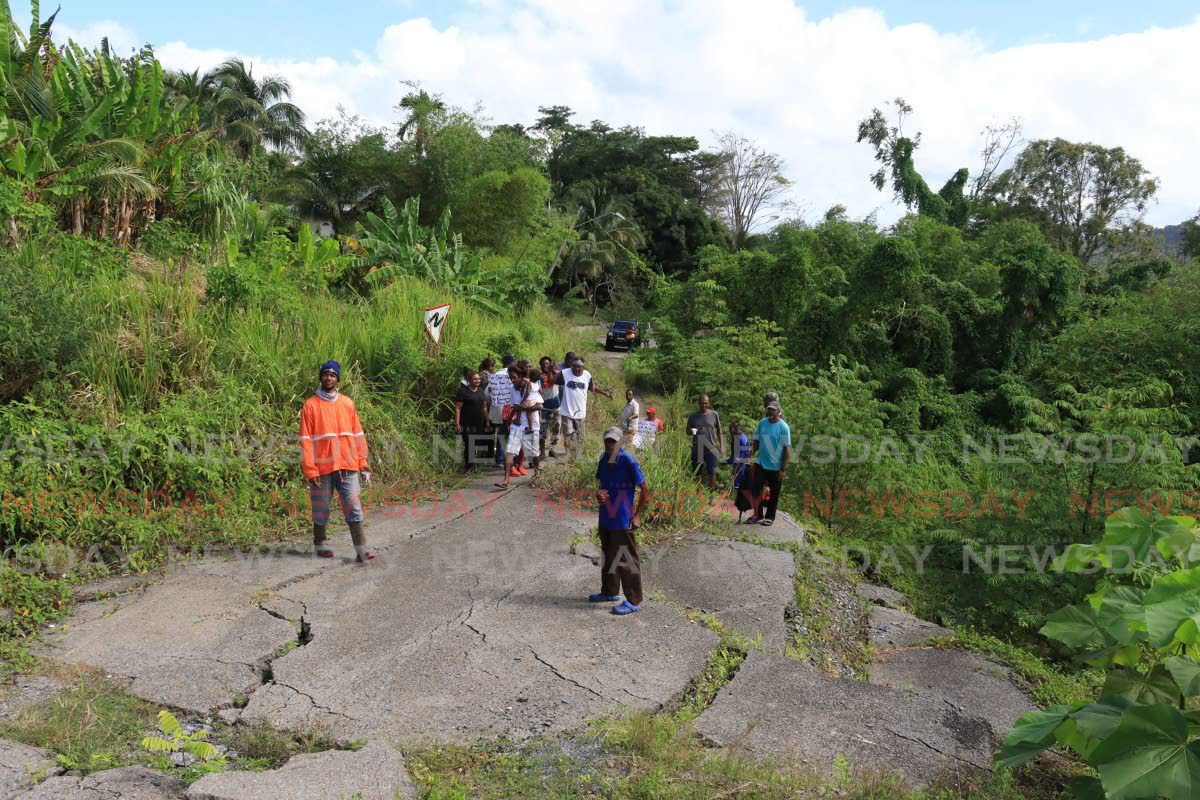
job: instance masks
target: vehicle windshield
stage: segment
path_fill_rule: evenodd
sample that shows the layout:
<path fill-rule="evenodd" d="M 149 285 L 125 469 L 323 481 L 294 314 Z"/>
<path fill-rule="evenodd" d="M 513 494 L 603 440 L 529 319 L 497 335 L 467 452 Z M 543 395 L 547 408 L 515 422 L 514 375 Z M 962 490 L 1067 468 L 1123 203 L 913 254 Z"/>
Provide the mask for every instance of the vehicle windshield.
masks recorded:
<path fill-rule="evenodd" d="M 636 323 L 629 321 L 618 321 L 613 323 L 612 328 L 615 331 L 621 331 L 636 327 Z"/>

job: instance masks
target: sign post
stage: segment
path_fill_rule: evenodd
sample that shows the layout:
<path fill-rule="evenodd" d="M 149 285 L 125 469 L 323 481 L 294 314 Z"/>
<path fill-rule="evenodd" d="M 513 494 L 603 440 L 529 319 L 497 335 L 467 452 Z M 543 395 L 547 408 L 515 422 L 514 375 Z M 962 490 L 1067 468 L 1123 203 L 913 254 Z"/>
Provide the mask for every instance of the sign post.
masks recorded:
<path fill-rule="evenodd" d="M 440 347 L 440 337 L 446 321 L 451 304 L 447 304 L 425 309 L 424 314 L 424 327 L 435 345 Z"/>

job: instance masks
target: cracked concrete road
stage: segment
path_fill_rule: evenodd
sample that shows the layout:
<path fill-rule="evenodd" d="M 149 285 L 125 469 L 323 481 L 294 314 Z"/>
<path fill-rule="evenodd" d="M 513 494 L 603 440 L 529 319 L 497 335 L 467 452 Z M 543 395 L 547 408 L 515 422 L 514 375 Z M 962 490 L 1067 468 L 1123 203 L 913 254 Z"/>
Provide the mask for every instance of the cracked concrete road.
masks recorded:
<path fill-rule="evenodd" d="M 967 778 L 990 771 L 996 733 L 986 719 L 958 709 L 939 696 L 822 675 L 805 664 L 773 654 L 751 652 L 732 682 L 720 690 L 715 701 L 697 720 L 696 729 L 711 741 L 832 774 L 839 756 L 847 757 L 854 767 L 899 774 L 916 785 L 939 779 Z"/>
<path fill-rule="evenodd" d="M 154 702 L 206 714 L 250 698 L 241 718 L 285 728 L 320 725 L 345 738 L 464 739 L 502 735 L 520 737 L 577 727 L 591 718 L 629 708 L 656 708 L 681 695 L 702 668 L 718 637 L 701 626 L 687 623 L 671 605 L 651 602 L 629 619 L 611 616 L 608 604 L 590 605 L 585 596 L 598 588 L 598 570 L 589 559 L 568 553 L 569 539 L 594 525 L 594 512 L 560 514 L 559 507 L 535 504 L 533 492 L 523 486 L 505 494 L 491 489 L 491 475 L 447 499 L 400 511 L 376 512 L 367 529 L 380 557 L 369 565 L 322 562 L 298 554 L 210 559 L 173 569 L 165 580 L 138 593 L 82 605 L 62 633 L 47 638 L 45 654 L 129 678 L 131 691 Z M 301 621 L 311 639 L 280 657 L 279 652 L 297 640 Z"/>
<path fill-rule="evenodd" d="M 761 647 L 782 652 L 788 640 L 785 610 L 795 599 L 795 563 L 792 554 L 747 543 L 701 534 L 687 534 L 684 546 L 672 545 L 650 551 L 645 559 L 644 572 L 651 584 L 687 608 L 713 614 L 719 619 L 752 639 L 761 637 Z"/>
<path fill-rule="evenodd" d="M 254 693 L 241 718 L 283 727 L 320 725 L 348 737 L 432 738 L 457 740 L 504 735 L 519 737 L 580 726 L 588 719 L 626 708 L 658 708 L 682 693 L 700 671 L 717 638 L 710 631 L 687 623 L 668 605 L 648 603 L 641 613 L 624 619 L 611 616 L 608 604 L 589 604 L 585 596 L 599 587 L 597 570 L 590 560 L 567 552 L 579 520 L 559 519 L 548 509 L 540 521 L 526 489 L 505 495 L 484 513 L 388 553 L 393 570 L 337 570 L 299 582 L 280 592 L 281 600 L 307 607 L 314 638 L 272 664 L 275 682 Z"/>

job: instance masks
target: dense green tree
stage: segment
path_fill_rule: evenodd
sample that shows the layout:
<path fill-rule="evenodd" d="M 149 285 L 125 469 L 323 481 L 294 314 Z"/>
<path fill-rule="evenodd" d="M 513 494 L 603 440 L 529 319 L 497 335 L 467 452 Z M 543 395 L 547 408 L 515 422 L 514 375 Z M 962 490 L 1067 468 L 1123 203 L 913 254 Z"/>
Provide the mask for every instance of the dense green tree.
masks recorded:
<path fill-rule="evenodd" d="M 455 225 L 463 232 L 466 243 L 502 252 L 516 252 L 521 250 L 546 214 L 546 207 L 551 194 L 549 182 L 541 172 L 531 167 L 521 167 L 512 171 L 496 170 L 485 172 L 468 182 L 455 206 Z"/>
<path fill-rule="evenodd" d="M 291 205 L 302 217 L 331 220 L 337 233 L 348 233 L 357 219 L 365 211 L 376 207 L 380 196 L 407 196 L 414 179 L 403 156 L 391 147 L 384 132 L 368 125 L 356 116 L 341 119 L 323 121 L 314 132 L 305 138 L 298 162 L 286 170 L 269 193 L 271 199 Z"/>
<path fill-rule="evenodd" d="M 523 168 L 536 168 L 535 151 L 537 146 L 529 138 L 506 131 L 489 131 L 475 116 L 461 111 L 450 112 L 438 125 L 429 124 L 424 135 L 423 150 L 418 150 L 415 141 L 406 142 L 401 149 L 412 161 L 419 176 L 423 200 L 422 219 L 427 222 L 435 219 L 447 208 L 456 209 L 466 198 L 473 182 L 485 173 L 497 171 L 512 174 Z"/>
<path fill-rule="evenodd" d="M 1172 390 L 1173 399 L 1185 409 L 1195 431 L 1200 425 L 1200 266 L 1194 263 L 1143 292 L 1135 291 L 1124 293 L 1097 315 L 1079 318 L 1066 326 L 1047 346 L 1032 371 L 1047 387 L 1070 383 L 1084 392 L 1104 386 L 1123 389 L 1135 388 L 1157 379 L 1166 381 Z"/>
<path fill-rule="evenodd" d="M 1180 253 L 1186 258 L 1195 258 L 1200 257 L 1200 212 L 1196 216 L 1184 222 L 1182 228 L 1182 242 L 1180 248 Z"/>
<path fill-rule="evenodd" d="M 1022 368 L 1038 342 L 1043 341 L 1067 320 L 1078 297 L 1078 266 L 1074 259 L 1052 247 L 1033 224 L 1014 220 L 988 227 L 978 243 L 978 258 L 996 269 L 1000 282 L 999 297 L 1000 309 L 991 331 L 993 342 L 985 364 L 976 365 L 1002 371 L 1011 367 Z"/>
<path fill-rule="evenodd" d="M 629 202 L 640 226 L 646 234 L 642 252 L 668 274 L 692 268 L 698 250 L 707 244 L 724 244 L 725 235 L 719 224 L 703 208 L 704 189 L 700 177 L 700 167 L 711 161 L 700 153 L 698 141 L 692 137 L 670 136 L 649 136 L 641 128 L 625 127 L 616 130 L 598 120 L 586 127 L 569 125 L 570 110 L 563 107 L 542 108 L 543 117 L 539 124 L 550 136 L 548 163 L 551 179 L 560 195 L 566 196 L 574 184 L 586 181 L 604 184 Z"/>
<path fill-rule="evenodd" d="M 1011 168 L 998 178 L 995 190 L 1012 208 L 1012 212 L 1032 219 L 1041 227 L 1048 241 L 1079 259 L 1084 264 L 1089 264 L 1106 249 L 1122 243 L 1117 234 L 1137 222 L 1157 190 L 1158 183 L 1138 160 L 1119 147 L 1107 148 L 1091 143 L 1076 143 L 1058 138 L 1032 141 L 1020 154 Z"/>

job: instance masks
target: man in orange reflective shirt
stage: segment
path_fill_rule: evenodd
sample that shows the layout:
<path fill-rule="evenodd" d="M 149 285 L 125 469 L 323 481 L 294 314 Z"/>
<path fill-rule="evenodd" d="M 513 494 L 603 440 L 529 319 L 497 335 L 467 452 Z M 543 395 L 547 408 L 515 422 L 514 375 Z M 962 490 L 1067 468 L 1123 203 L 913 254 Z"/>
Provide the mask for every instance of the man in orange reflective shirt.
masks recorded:
<path fill-rule="evenodd" d="M 338 492 L 344 517 L 348 525 L 358 561 L 363 562 L 376 557 L 367 546 L 363 525 L 361 486 L 369 483 L 371 474 L 367 459 L 368 453 L 367 443 L 354 402 L 339 391 L 340 363 L 330 360 L 321 366 L 319 387 L 302 407 L 299 437 L 302 453 L 303 471 L 308 484 L 314 524 L 314 547 L 317 557 L 333 558 L 334 552 L 325 542 L 333 491 Z"/>

